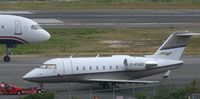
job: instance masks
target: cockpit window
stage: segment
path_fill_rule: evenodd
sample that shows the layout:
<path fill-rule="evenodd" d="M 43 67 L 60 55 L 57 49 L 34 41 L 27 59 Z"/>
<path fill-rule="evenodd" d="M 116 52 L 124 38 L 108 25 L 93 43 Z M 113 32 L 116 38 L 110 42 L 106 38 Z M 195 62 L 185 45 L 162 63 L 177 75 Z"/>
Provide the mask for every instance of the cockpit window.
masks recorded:
<path fill-rule="evenodd" d="M 41 29 L 40 25 L 31 25 L 31 29 L 34 30 Z"/>
<path fill-rule="evenodd" d="M 39 67 L 41 69 L 56 69 L 56 65 L 54 64 L 44 64 Z"/>

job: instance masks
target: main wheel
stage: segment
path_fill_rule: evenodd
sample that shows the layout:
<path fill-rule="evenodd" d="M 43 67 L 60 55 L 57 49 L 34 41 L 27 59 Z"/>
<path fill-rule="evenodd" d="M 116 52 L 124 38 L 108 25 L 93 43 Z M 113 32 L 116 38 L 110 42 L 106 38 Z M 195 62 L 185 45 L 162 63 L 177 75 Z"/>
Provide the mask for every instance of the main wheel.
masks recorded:
<path fill-rule="evenodd" d="M 43 92 L 40 88 L 39 90 L 38 88 L 37 93 L 42 93 Z"/>
<path fill-rule="evenodd" d="M 10 62 L 10 57 L 8 56 L 4 56 L 4 62 Z"/>
<path fill-rule="evenodd" d="M 103 89 L 109 89 L 110 87 L 110 85 L 108 84 L 103 84 L 102 88 L 103 86 Z"/>
<path fill-rule="evenodd" d="M 16 93 L 17 95 L 21 95 L 23 93 L 21 91 L 17 91 Z"/>

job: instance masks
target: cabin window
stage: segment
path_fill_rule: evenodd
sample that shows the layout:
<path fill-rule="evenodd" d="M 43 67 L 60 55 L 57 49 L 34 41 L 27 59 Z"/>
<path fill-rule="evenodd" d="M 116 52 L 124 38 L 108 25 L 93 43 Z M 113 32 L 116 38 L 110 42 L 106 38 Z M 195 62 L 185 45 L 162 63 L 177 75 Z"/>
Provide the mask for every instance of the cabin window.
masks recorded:
<path fill-rule="evenodd" d="M 98 70 L 98 66 L 96 66 L 96 70 Z"/>
<path fill-rule="evenodd" d="M 31 25 L 31 29 L 34 30 L 40 29 L 42 28 L 38 25 Z"/>
<path fill-rule="evenodd" d="M 130 66 L 133 66 L 133 63 L 130 63 Z"/>
<path fill-rule="evenodd" d="M 54 64 L 44 64 L 39 67 L 41 69 L 56 69 L 56 65 Z"/>
<path fill-rule="evenodd" d="M 92 70 L 92 66 L 90 66 L 89 69 Z"/>
<path fill-rule="evenodd" d="M 110 69 L 112 69 L 112 66 L 110 66 Z"/>
<path fill-rule="evenodd" d="M 4 25 L 2 25 L 1 28 L 4 29 Z"/>
<path fill-rule="evenodd" d="M 103 70 L 105 70 L 105 66 L 103 66 Z"/>
<path fill-rule="evenodd" d="M 79 69 L 79 67 L 76 67 L 77 72 Z"/>
<path fill-rule="evenodd" d="M 83 66 L 83 70 L 85 70 L 85 66 Z"/>

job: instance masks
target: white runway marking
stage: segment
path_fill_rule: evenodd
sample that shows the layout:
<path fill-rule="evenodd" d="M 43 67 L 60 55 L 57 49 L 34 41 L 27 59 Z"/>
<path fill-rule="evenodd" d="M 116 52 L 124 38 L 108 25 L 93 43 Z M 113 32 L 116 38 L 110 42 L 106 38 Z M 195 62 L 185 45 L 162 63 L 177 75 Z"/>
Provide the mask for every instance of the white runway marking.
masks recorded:
<path fill-rule="evenodd" d="M 32 19 L 35 21 L 40 24 L 45 25 L 57 25 L 61 24 L 62 26 L 62 24 L 65 25 L 63 24 L 64 22 L 56 19 L 50 18 L 46 18 L 48 19 L 44 18 L 39 18 L 37 19 Z"/>
<path fill-rule="evenodd" d="M 33 12 L 27 11 L 4 11 L 0 10 L 0 14 L 35 14 Z"/>
<path fill-rule="evenodd" d="M 40 25 L 53 27 L 103 27 L 101 28 L 108 27 L 127 27 L 131 28 L 129 27 L 142 28 L 153 28 L 168 27 L 200 27 L 200 23 L 83 23 L 85 22 L 79 23 L 67 23 L 66 21 L 66 23 L 62 21 L 59 21 L 57 22 L 40 23 L 39 21 Z"/>
<path fill-rule="evenodd" d="M 198 23 L 66 23 L 63 25 L 84 25 L 88 26 L 93 25 L 107 25 L 105 26 L 114 25 L 187 25 L 196 24 L 200 24 Z"/>

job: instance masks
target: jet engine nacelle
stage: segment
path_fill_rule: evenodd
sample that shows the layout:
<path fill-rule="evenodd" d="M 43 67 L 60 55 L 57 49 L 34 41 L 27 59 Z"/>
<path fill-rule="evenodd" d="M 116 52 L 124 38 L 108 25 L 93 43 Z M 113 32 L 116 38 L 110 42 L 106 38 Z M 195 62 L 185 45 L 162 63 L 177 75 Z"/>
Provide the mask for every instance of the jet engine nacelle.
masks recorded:
<path fill-rule="evenodd" d="M 145 63 L 143 62 L 135 62 L 131 60 L 124 59 L 124 66 L 127 71 L 135 71 L 146 70 Z"/>
<path fill-rule="evenodd" d="M 147 69 L 152 68 L 158 66 L 158 63 L 153 61 L 149 61 L 145 62 L 145 68 Z"/>
<path fill-rule="evenodd" d="M 153 61 L 149 61 L 143 62 L 142 61 L 134 62 L 133 60 L 129 60 L 125 59 L 124 62 L 125 69 L 129 71 L 139 71 L 148 69 L 158 66 L 158 63 Z"/>

